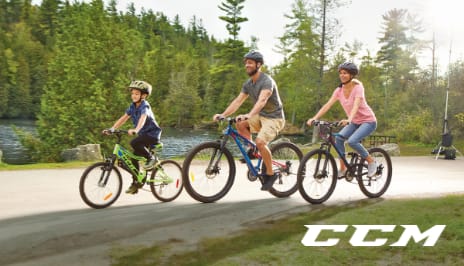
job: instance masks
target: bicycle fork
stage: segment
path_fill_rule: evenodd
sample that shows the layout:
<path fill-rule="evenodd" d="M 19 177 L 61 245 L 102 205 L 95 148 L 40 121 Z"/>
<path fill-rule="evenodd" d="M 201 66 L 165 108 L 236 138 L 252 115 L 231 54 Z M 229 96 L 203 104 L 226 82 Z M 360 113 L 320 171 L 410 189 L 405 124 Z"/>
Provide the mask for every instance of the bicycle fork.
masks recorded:
<path fill-rule="evenodd" d="M 102 171 L 98 182 L 98 186 L 100 187 L 104 187 L 106 186 L 109 179 L 109 177 L 113 168 L 115 158 L 110 158 L 105 160 L 105 164 L 103 167 L 103 171 Z"/>

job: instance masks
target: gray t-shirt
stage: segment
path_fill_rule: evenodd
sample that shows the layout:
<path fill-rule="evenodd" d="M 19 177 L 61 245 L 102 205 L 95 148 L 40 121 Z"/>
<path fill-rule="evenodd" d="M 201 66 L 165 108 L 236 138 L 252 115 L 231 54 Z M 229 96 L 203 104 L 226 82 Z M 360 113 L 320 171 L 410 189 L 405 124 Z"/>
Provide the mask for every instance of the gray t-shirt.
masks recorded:
<path fill-rule="evenodd" d="M 280 118 L 284 119 L 284 115 L 282 103 L 279 95 L 277 86 L 274 80 L 270 76 L 266 74 L 261 72 L 257 81 L 253 83 L 251 78 L 246 81 L 243 85 L 241 92 L 249 95 L 254 103 L 256 103 L 259 97 L 261 90 L 265 89 L 273 91 L 272 94 L 269 98 L 266 104 L 262 109 L 259 114 L 264 117 L 271 118 Z"/>

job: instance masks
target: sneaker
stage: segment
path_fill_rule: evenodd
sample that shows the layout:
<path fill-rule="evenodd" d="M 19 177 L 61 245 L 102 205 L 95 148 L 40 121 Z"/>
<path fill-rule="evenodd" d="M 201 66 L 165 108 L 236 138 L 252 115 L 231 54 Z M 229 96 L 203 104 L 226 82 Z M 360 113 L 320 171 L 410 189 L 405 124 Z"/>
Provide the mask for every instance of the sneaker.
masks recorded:
<path fill-rule="evenodd" d="M 264 174 L 262 175 L 263 179 L 263 184 L 261 188 L 261 190 L 266 191 L 270 189 L 273 185 L 277 178 L 277 175 L 275 173 L 272 175 L 268 175 Z"/>
<path fill-rule="evenodd" d="M 368 164 L 368 171 L 367 175 L 368 177 L 372 177 L 376 174 L 377 170 L 377 166 L 376 162 L 373 162 Z"/>
<path fill-rule="evenodd" d="M 130 194 L 135 194 L 139 191 L 137 190 L 141 187 L 136 183 L 132 183 L 130 187 L 125 191 L 125 193 Z"/>
<path fill-rule="evenodd" d="M 156 159 L 153 157 L 147 161 L 143 166 L 143 167 L 145 170 L 149 170 L 153 169 L 154 166 L 156 162 Z"/>
<path fill-rule="evenodd" d="M 256 151 L 257 152 L 256 148 L 248 148 L 247 150 L 247 154 L 250 160 L 257 159 L 257 157 L 255 155 Z M 246 163 L 246 162 L 245 158 L 241 158 L 239 161 L 242 163 Z"/>
<path fill-rule="evenodd" d="M 339 170 L 338 173 L 338 178 L 344 178 L 346 175 L 347 169 L 343 169 L 345 170 Z"/>

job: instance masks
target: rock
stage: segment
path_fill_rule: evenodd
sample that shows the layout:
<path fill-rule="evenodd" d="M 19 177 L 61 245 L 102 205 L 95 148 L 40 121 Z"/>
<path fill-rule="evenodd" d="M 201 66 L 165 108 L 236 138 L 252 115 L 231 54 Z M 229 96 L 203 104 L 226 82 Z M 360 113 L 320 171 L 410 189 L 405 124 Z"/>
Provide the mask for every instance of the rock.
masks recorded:
<path fill-rule="evenodd" d="M 101 153 L 100 144 L 87 144 L 85 145 L 80 145 L 75 148 L 64 150 L 61 154 L 62 159 L 65 161 L 95 161 L 102 160 L 103 157 L 102 157 Z"/>
<path fill-rule="evenodd" d="M 394 143 L 387 143 L 389 144 L 384 144 L 379 147 L 383 149 L 391 156 L 400 156 L 400 148 L 398 144 Z"/>

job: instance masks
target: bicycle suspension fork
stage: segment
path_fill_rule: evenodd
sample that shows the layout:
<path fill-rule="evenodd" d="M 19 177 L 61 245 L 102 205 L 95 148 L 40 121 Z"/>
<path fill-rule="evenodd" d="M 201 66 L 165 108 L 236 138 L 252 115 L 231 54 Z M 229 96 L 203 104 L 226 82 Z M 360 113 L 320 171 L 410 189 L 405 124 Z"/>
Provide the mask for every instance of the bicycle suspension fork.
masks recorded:
<path fill-rule="evenodd" d="M 219 172 L 219 164 L 220 158 L 221 158 L 227 142 L 228 137 L 227 136 L 223 136 L 223 137 L 220 141 L 220 148 L 214 150 L 208 165 L 207 170 L 209 173 L 210 174 L 215 174 Z"/>
<path fill-rule="evenodd" d="M 103 170 L 100 177 L 99 182 L 98 181 L 99 186 L 104 187 L 106 186 L 110 175 L 113 169 L 114 164 L 117 156 L 113 155 L 109 158 L 105 159 L 105 165 L 103 166 Z"/>

